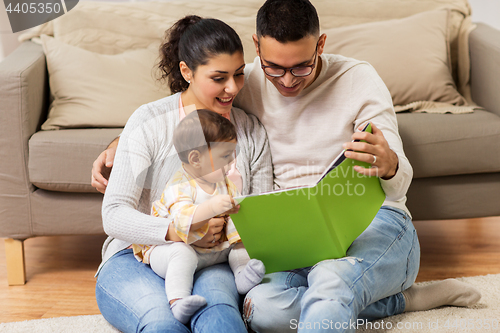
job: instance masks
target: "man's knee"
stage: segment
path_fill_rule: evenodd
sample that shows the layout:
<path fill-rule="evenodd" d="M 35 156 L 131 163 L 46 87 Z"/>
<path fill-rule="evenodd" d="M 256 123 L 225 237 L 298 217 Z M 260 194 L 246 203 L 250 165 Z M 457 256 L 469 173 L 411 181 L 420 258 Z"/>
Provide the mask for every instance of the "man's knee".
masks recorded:
<path fill-rule="evenodd" d="M 264 283 L 253 288 L 246 296 L 243 306 L 243 317 L 251 329 L 258 332 L 290 332 L 291 323 L 294 319 L 298 320 L 300 316 L 300 301 L 304 292 L 307 287 L 288 288 L 284 285 L 268 284 Z"/>
<path fill-rule="evenodd" d="M 343 258 L 323 261 L 319 263 L 309 272 L 308 281 L 310 287 L 316 287 L 319 283 L 322 287 L 341 288 L 346 287 L 351 288 L 353 284 L 362 274 L 363 269 L 361 265 L 363 262 L 363 258 L 351 257 L 345 257 Z"/>

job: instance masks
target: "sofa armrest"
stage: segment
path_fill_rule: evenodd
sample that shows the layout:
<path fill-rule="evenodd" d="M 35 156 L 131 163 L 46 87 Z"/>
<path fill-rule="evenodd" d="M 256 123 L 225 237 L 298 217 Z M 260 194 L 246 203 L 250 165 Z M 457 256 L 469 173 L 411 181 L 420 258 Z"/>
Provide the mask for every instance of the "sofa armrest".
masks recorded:
<path fill-rule="evenodd" d="M 469 40 L 469 44 L 471 67 L 471 91 L 473 101 L 487 110 L 495 113 L 500 116 L 500 95 L 498 91 L 500 87 L 500 31 L 484 23 L 477 23 L 477 28 L 470 33 Z"/>
<path fill-rule="evenodd" d="M 45 56 L 41 46 L 31 42 L 25 42 L 0 63 L 0 157 L 0 187 L 0 237 L 22 239 L 32 236 L 30 208 L 30 193 L 35 189 L 29 181 L 28 168 L 28 141 L 32 134 L 37 131 L 46 115 L 48 88 L 47 72 Z"/>

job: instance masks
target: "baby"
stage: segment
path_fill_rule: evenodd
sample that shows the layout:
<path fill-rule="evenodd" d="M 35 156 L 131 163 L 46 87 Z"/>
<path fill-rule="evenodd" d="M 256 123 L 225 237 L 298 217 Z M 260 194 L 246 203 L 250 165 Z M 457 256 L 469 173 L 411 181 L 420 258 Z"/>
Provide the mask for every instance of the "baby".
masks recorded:
<path fill-rule="evenodd" d="M 191 295 L 194 273 L 205 267 L 227 261 L 233 271 L 238 292 L 244 294 L 261 282 L 265 272 L 264 263 L 255 259 L 250 259 L 231 220 L 227 215 L 223 215 L 226 221 L 219 244 L 211 248 L 200 248 L 190 244 L 203 238 L 209 229 L 208 220 L 215 216 L 221 215 L 235 207 L 232 197 L 239 195 L 237 188 L 226 176 L 234 160 L 237 138 L 235 126 L 229 120 L 214 112 L 206 110 L 198 110 L 190 113 L 181 121 L 174 132 L 173 141 L 182 165 L 166 185 L 160 200 L 153 203 L 152 214 L 158 217 L 173 217 L 173 222 L 169 227 L 174 227 L 179 239 L 163 245 L 154 246 L 133 244 L 133 249 L 137 259 L 150 265 L 154 272 L 165 279 L 165 288 L 174 318 L 185 324 L 196 311 L 207 303 L 204 297 L 197 295 Z"/>

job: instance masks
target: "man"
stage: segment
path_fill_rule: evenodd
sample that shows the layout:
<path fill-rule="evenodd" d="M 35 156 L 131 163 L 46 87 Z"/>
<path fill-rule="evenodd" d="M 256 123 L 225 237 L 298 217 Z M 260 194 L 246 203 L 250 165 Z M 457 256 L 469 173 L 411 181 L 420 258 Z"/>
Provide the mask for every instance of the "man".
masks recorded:
<path fill-rule="evenodd" d="M 267 131 L 270 143 L 276 183 L 281 188 L 314 183 L 329 164 L 343 148 L 352 149 L 348 157 L 371 164 L 371 168 L 355 168 L 358 173 L 379 177 L 387 198 L 376 217 L 367 229 L 352 245 L 347 253 L 348 258 L 320 262 L 312 268 L 269 274 L 266 281 L 249 292 L 245 300 L 244 316 L 256 332 L 278 332 L 296 328 L 311 331 L 354 331 L 356 320 L 379 318 L 411 309 L 400 292 L 412 286 L 418 272 L 420 252 L 417 236 L 405 204 L 407 191 L 412 178 L 412 168 L 404 154 L 390 94 L 375 70 L 367 63 L 335 55 L 323 55 L 327 35 L 320 35 L 318 14 L 310 1 L 300 0 L 268 0 L 257 13 L 257 34 L 253 36 L 258 57 L 245 70 L 246 83 L 235 102 L 259 118 Z M 355 132 L 365 122 L 371 122 L 374 134 Z M 354 138 L 365 142 L 353 143 Z M 421 309 L 422 303 L 412 309 Z"/>
<path fill-rule="evenodd" d="M 268 0 L 260 9 L 257 16 L 257 34 L 252 37 L 259 57 L 245 68 L 245 85 L 237 97 L 235 104 L 256 115 L 266 128 L 271 148 L 276 185 L 281 188 L 314 183 L 329 164 L 342 149 L 349 149 L 348 157 L 371 164 L 371 168 L 355 168 L 362 175 L 379 176 L 387 199 L 370 226 L 359 236 L 348 250 L 346 258 L 322 261 L 315 266 L 292 271 L 268 274 L 262 283 L 247 294 L 244 305 L 244 317 L 255 332 L 286 332 L 291 330 L 353 332 L 359 319 L 375 319 L 408 311 L 423 310 L 446 304 L 464 306 L 476 303 L 480 296 L 476 290 L 455 280 L 447 280 L 425 287 L 411 287 L 418 273 L 420 253 L 418 239 L 406 205 L 406 193 L 412 178 L 412 169 L 404 153 L 390 94 L 375 70 L 368 63 L 336 55 L 323 55 L 327 35 L 320 35 L 318 16 L 314 7 L 308 0 Z M 113 147 L 100 155 L 94 164 L 92 184 L 103 193 L 114 152 Z M 367 122 L 372 124 L 373 133 L 363 133 L 355 130 Z M 355 138 L 366 142 L 352 142 Z"/>

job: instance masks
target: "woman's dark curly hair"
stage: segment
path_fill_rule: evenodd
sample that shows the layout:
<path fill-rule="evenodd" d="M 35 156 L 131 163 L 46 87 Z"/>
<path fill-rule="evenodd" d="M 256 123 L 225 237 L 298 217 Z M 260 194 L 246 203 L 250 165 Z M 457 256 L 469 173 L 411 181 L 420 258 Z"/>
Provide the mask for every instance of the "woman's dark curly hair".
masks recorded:
<path fill-rule="evenodd" d="M 158 66 L 161 72 L 160 80 L 167 79 L 171 92 L 175 93 L 183 91 L 187 89 L 189 85 L 184 79 L 180 71 L 179 64 L 183 60 L 194 73 L 199 65 L 203 65 L 207 63 L 211 57 L 221 54 L 227 54 L 231 55 L 237 52 L 243 53 L 243 47 L 240 39 L 237 33 L 232 28 L 222 21 L 215 19 L 204 19 L 195 15 L 191 15 L 183 18 L 176 22 L 171 28 L 166 31 L 164 41 L 160 47 L 160 55 L 161 59 Z"/>

